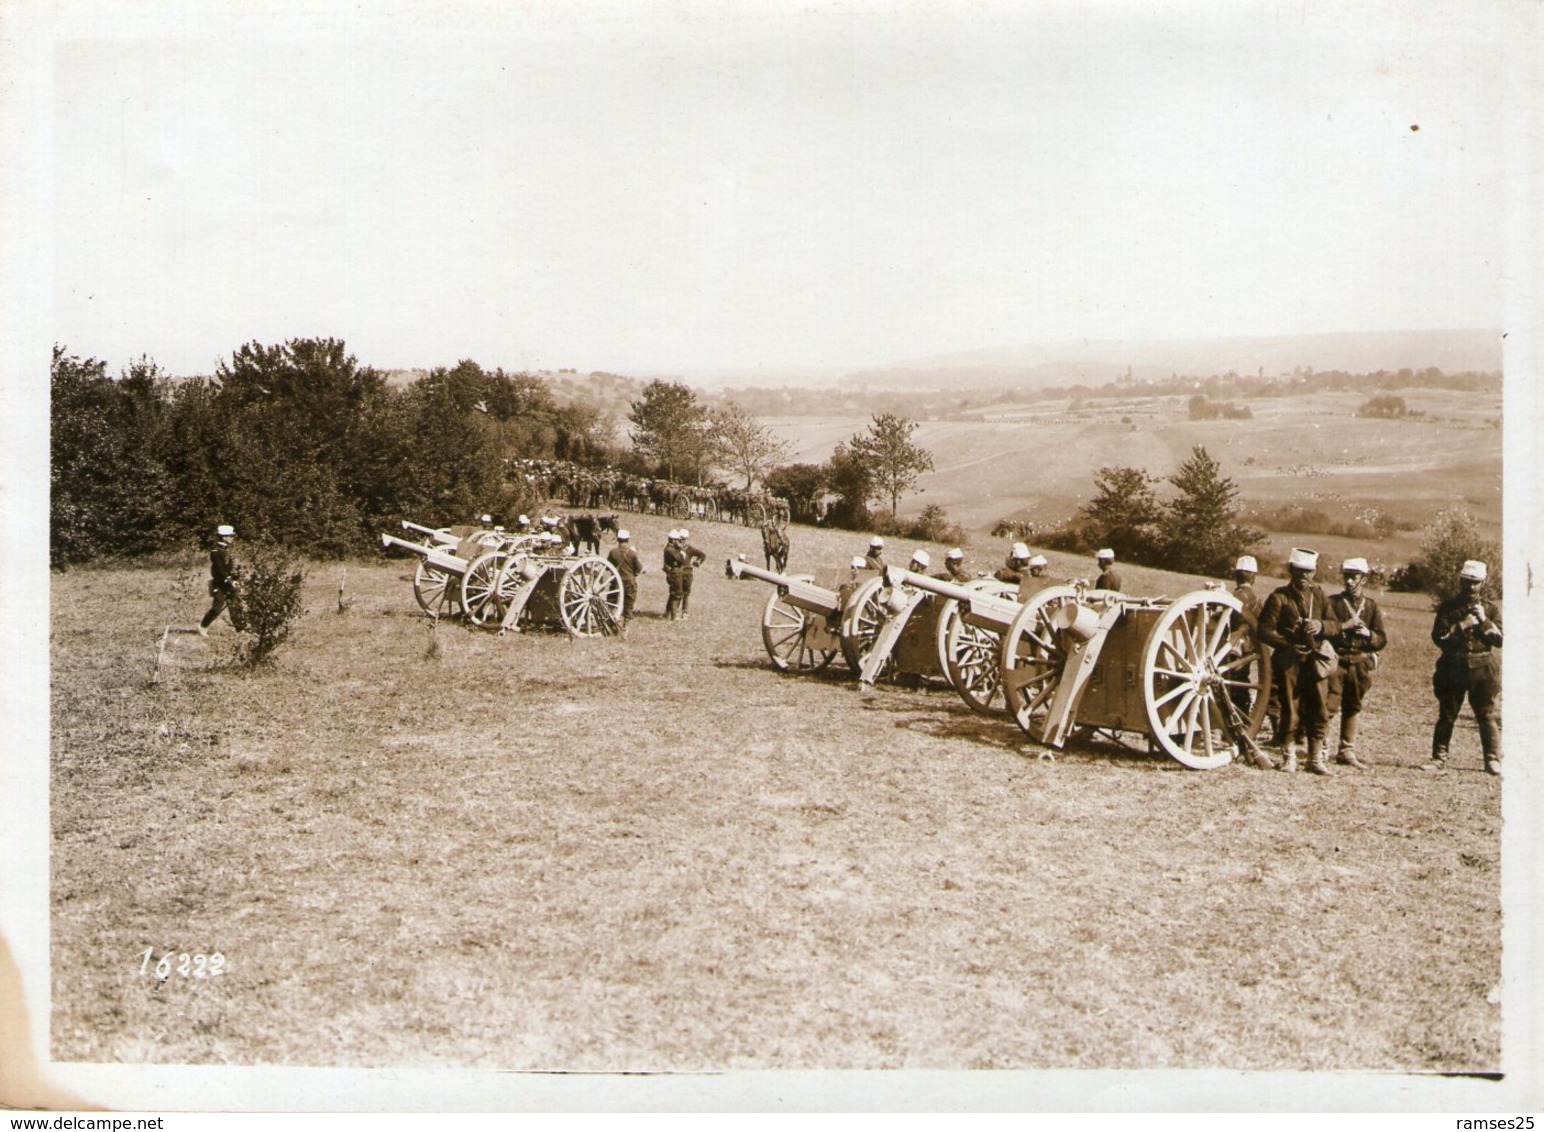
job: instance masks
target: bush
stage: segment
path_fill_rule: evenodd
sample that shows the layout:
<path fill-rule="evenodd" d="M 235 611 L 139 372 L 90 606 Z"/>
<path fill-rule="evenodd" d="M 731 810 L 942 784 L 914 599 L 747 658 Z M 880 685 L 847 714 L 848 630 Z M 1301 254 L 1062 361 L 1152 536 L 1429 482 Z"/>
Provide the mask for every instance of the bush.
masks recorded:
<path fill-rule="evenodd" d="M 1458 575 L 1464 561 L 1475 558 L 1487 563 L 1489 576 L 1487 586 L 1492 594 L 1498 595 L 1503 592 L 1502 564 L 1499 544 L 1482 536 L 1475 518 L 1459 508 L 1442 510 L 1423 531 L 1419 551 L 1408 566 L 1396 572 L 1391 583 L 1430 593 L 1437 605 L 1458 593 Z"/>
<path fill-rule="evenodd" d="M 246 548 L 238 565 L 237 588 L 230 604 L 231 621 L 234 627 L 248 639 L 241 644 L 239 652 L 242 663 L 251 668 L 264 663 L 288 637 L 304 612 L 301 600 L 304 572 L 283 548 L 273 543 L 257 543 Z"/>
<path fill-rule="evenodd" d="M 1396 395 L 1379 395 L 1371 398 L 1359 407 L 1357 415 L 1361 417 L 1392 419 L 1402 418 L 1408 415 L 1408 409 L 1403 398 Z"/>

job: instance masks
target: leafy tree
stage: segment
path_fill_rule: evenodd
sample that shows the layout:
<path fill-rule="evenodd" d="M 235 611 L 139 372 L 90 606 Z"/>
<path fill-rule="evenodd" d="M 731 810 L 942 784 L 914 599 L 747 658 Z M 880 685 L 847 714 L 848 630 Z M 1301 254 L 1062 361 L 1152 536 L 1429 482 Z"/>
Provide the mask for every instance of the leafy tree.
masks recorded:
<path fill-rule="evenodd" d="M 1164 510 L 1153 489 L 1159 481 L 1140 468 L 1105 466 L 1095 476 L 1096 496 L 1081 509 L 1088 540 L 1110 547 L 1123 557 L 1138 560 L 1148 559 L 1161 541 L 1160 523 L 1164 516 Z"/>
<path fill-rule="evenodd" d="M 304 546 L 312 554 L 343 554 L 361 544 L 370 522 L 360 503 L 370 494 L 373 438 L 365 426 L 370 411 L 387 395 L 383 378 L 348 354 L 343 342 L 333 339 L 293 339 L 282 345 L 267 346 L 254 342 L 239 347 L 216 372 L 213 422 L 203 422 L 211 448 L 203 454 L 213 497 L 196 502 L 239 526 L 291 546 Z"/>
<path fill-rule="evenodd" d="M 847 445 L 839 442 L 825 466 L 825 476 L 831 492 L 839 497 L 827 514 L 827 521 L 832 525 L 852 529 L 866 529 L 872 521 L 867 502 L 874 495 L 874 483 L 869 466 L 854 455 Z"/>
<path fill-rule="evenodd" d="M 706 409 L 697 403 L 695 392 L 682 383 L 653 380 L 646 385 L 642 398 L 632 402 L 629 418 L 633 426 L 630 434 L 635 452 L 661 469 L 669 480 L 687 479 L 699 480 L 708 454 Z"/>
<path fill-rule="evenodd" d="M 1179 495 L 1169 502 L 1163 520 L 1163 564 L 1173 569 L 1192 573 L 1225 574 L 1238 556 L 1259 545 L 1264 539 L 1263 533 L 1237 524 L 1239 490 L 1232 479 L 1223 475 L 1221 467 L 1201 445 L 1193 446 L 1191 455 L 1167 481 L 1179 490 Z"/>
<path fill-rule="evenodd" d="M 730 401 L 725 407 L 710 413 L 708 432 L 714 463 L 745 479 L 744 487 L 748 492 L 756 481 L 765 479 L 777 462 L 788 457 L 788 446 L 742 407 Z"/>
<path fill-rule="evenodd" d="M 868 432 L 853 436 L 848 443 L 851 457 L 865 468 L 878 495 L 890 497 L 892 518 L 897 512 L 899 495 L 914 486 L 919 475 L 934 468 L 931 452 L 911 441 L 911 436 L 919 426 L 918 422 L 889 413 L 874 415 Z"/>
<path fill-rule="evenodd" d="M 140 358 L 115 381 L 107 376 L 105 362 L 67 355 L 62 345 L 53 347 L 50 387 L 50 553 L 56 567 L 106 554 L 139 555 L 160 548 L 173 531 L 173 483 L 160 455 L 168 417 L 159 369 L 147 358 Z"/>
<path fill-rule="evenodd" d="M 831 490 L 828 466 L 798 463 L 778 467 L 767 474 L 763 482 L 766 491 L 789 501 L 792 519 L 813 523 L 822 517 L 820 503 Z"/>

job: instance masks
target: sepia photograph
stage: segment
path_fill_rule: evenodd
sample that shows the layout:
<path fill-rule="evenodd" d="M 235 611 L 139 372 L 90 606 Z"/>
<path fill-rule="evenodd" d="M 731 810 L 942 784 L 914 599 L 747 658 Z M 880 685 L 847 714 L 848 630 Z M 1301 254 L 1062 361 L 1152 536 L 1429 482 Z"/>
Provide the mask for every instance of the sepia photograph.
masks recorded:
<path fill-rule="evenodd" d="M 1524 1111 L 1541 1109 L 1539 812 L 1538 365 L 1543 7 L 1525 0 L 856 2 L 495 4 L 261 0 L 238 6 L 80 0 L 0 9 L 5 54 L 0 613 L 11 639 L 0 698 L 11 736 L 0 759 L 0 1105 L 37 1110 L 277 1111 L 728 1110 Z"/>

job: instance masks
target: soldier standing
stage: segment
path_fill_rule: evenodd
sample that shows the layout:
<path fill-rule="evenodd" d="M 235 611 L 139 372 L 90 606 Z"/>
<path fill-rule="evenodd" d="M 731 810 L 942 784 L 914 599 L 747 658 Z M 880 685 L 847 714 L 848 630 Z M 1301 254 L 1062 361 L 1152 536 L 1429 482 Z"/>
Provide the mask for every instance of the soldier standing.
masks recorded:
<path fill-rule="evenodd" d="M 992 576 L 998 581 L 1015 585 L 1019 584 L 1028 568 L 1031 555 L 1028 546 L 1022 542 L 1014 542 L 1004 565 Z"/>
<path fill-rule="evenodd" d="M 669 589 L 665 616 L 671 620 L 687 620 L 694 567 L 701 564 L 706 558 L 704 553 L 688 544 L 689 531 L 683 528 L 670 531 L 664 554 L 664 569 Z"/>
<path fill-rule="evenodd" d="M 886 565 L 883 554 L 884 540 L 881 536 L 874 536 L 871 540 L 866 555 L 866 568 L 882 572 Z"/>
<path fill-rule="evenodd" d="M 1258 629 L 1263 603 L 1254 590 L 1254 584 L 1259 570 L 1255 556 L 1244 555 L 1237 560 L 1233 573 L 1235 586 L 1232 592 L 1242 605 L 1242 610 L 1232 618 L 1232 629 L 1246 628 L 1252 637 L 1258 637 Z M 1277 705 L 1275 701 L 1275 684 L 1268 670 L 1261 673 L 1262 689 L 1259 693 L 1268 697 L 1267 716 L 1275 735 L 1277 723 Z M 1252 707 L 1250 688 L 1233 686 L 1230 690 L 1230 698 L 1243 716 L 1249 719 Z M 1252 665 L 1238 674 L 1246 680 L 1251 680 Z"/>
<path fill-rule="evenodd" d="M 1460 568 L 1460 592 L 1438 607 L 1430 639 L 1441 649 L 1432 683 L 1440 710 L 1433 734 L 1431 761 L 1424 770 L 1444 771 L 1454 725 L 1467 697 L 1479 728 L 1486 773 L 1501 775 L 1500 721 L 1496 701 L 1500 691 L 1500 649 L 1503 643 L 1501 606 L 1483 599 L 1481 592 L 1488 574 L 1485 562 L 1470 559 Z"/>
<path fill-rule="evenodd" d="M 617 545 L 608 553 L 607 560 L 616 570 L 622 582 L 624 600 L 622 618 L 624 626 L 631 616 L 634 608 L 637 590 L 637 579 L 645 570 L 640 558 L 630 543 L 630 532 L 620 528 L 617 532 Z"/>
<path fill-rule="evenodd" d="M 1328 715 L 1327 706 L 1328 661 L 1334 650 L 1328 643 L 1340 633 L 1327 597 L 1314 580 L 1318 554 L 1310 549 L 1293 548 L 1289 560 L 1289 581 L 1266 599 L 1260 616 L 1259 637 L 1273 649 L 1271 664 L 1280 712 L 1280 730 L 1286 758 L 1279 769 L 1294 773 L 1298 768 L 1297 734 L 1306 735 L 1309 772 L 1319 775 L 1330 774 L 1323 750 Z"/>
<path fill-rule="evenodd" d="M 210 554 L 210 577 L 208 588 L 212 601 L 211 606 L 202 619 L 197 631 L 202 636 L 207 636 L 209 628 L 236 594 L 237 586 L 237 572 L 231 553 L 236 534 L 234 527 L 228 524 L 220 524 L 216 529 L 216 543 Z"/>
<path fill-rule="evenodd" d="M 972 580 L 970 573 L 964 567 L 964 556 L 961 548 L 953 548 L 946 554 L 944 579 L 960 585 Z"/>
<path fill-rule="evenodd" d="M 1358 757 L 1355 746 L 1359 717 L 1377 665 L 1379 652 L 1386 647 L 1387 639 L 1382 614 L 1377 602 L 1362 593 L 1370 569 L 1364 557 L 1345 559 L 1342 568 L 1344 590 L 1331 597 L 1331 606 L 1340 631 L 1333 639 L 1338 659 L 1337 669 L 1329 678 L 1327 710 L 1331 718 L 1339 711 L 1341 719 L 1337 761 L 1356 769 L 1365 769 L 1370 765 Z"/>
<path fill-rule="evenodd" d="M 1096 561 L 1100 571 L 1093 588 L 1097 590 L 1104 590 L 1119 592 L 1122 587 L 1122 580 L 1120 574 L 1114 569 L 1115 553 L 1113 549 L 1105 548 L 1099 550 L 1096 555 Z"/>

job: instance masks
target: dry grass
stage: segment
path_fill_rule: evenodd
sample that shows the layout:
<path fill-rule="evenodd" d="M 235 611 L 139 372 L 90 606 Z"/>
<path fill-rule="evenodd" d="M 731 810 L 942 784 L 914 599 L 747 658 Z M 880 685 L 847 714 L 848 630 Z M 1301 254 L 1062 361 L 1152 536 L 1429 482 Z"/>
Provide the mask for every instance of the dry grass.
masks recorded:
<path fill-rule="evenodd" d="M 1389 598 L 1393 645 L 1361 743 L 1378 768 L 1325 780 L 1236 769 L 1200 774 L 1118 745 L 1082 747 L 1042 764 L 1009 721 L 973 717 L 951 692 L 861 688 L 837 678 L 782 677 L 767 664 L 757 629 L 766 586 L 721 577 L 727 555 L 760 556 L 754 531 L 706 525 L 692 539 L 709 553 L 685 624 L 641 617 L 626 640 L 499 639 L 421 618 L 402 561 L 349 565 L 347 616 L 336 616 L 336 572 L 313 570 L 308 616 L 265 673 L 239 673 L 223 621 L 207 648 L 179 638 L 181 666 L 149 684 L 156 635 L 167 621 L 191 625 L 203 608 L 176 570 L 74 572 L 53 578 L 53 1056 L 69 1060 L 596 1069 L 1033 1067 L 1492 1070 L 1499 1066 L 1499 788 L 1481 773 L 1473 725 L 1460 731 L 1455 772 L 1421 775 L 1431 723 L 1429 617 L 1418 598 Z M 139 977 L 143 949 L 224 952 L 230 972 L 217 981 Z M 861 538 L 795 529 L 792 569 L 841 562 Z M 639 608 L 664 607 L 657 551 L 668 523 L 634 516 L 629 524 L 648 562 Z M 1188 583 L 1132 567 L 1128 589 L 1179 594 Z"/>

